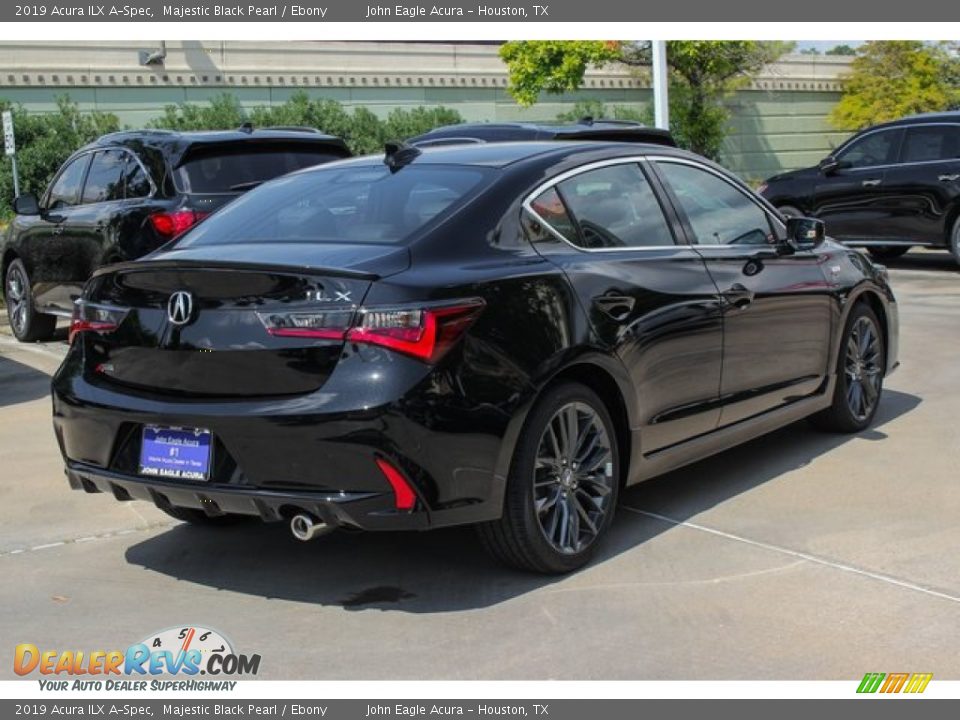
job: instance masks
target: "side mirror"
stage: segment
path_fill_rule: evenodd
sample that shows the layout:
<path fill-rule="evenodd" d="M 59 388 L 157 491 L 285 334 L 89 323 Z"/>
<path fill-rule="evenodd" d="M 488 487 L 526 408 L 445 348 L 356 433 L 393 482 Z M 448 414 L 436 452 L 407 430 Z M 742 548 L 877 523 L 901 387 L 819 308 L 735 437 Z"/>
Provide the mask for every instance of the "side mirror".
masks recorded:
<path fill-rule="evenodd" d="M 839 168 L 839 163 L 835 157 L 831 155 L 821 160 L 818 166 L 820 172 L 827 176 Z"/>
<path fill-rule="evenodd" d="M 23 193 L 14 199 L 13 208 L 16 214 L 21 215 L 39 215 L 41 211 L 37 197 L 32 193 Z"/>
<path fill-rule="evenodd" d="M 791 217 L 786 220 L 786 243 L 793 251 L 812 250 L 820 246 L 825 241 L 825 225 L 823 221 L 814 218 L 800 217 Z"/>

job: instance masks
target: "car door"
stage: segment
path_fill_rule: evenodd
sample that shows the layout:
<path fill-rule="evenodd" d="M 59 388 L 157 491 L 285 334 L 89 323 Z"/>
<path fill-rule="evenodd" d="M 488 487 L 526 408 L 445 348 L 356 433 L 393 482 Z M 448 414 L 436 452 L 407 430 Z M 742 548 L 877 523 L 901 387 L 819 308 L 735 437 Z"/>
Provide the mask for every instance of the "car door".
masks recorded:
<path fill-rule="evenodd" d="M 835 168 L 821 171 L 814 184 L 814 215 L 825 222 L 827 234 L 841 240 L 881 239 L 891 237 L 890 222 L 895 213 L 895 205 L 890 202 L 891 197 L 883 191 L 887 169 L 896 162 L 904 130 L 898 127 L 868 132 L 850 142 L 839 150 L 835 156 Z"/>
<path fill-rule="evenodd" d="M 666 157 L 655 164 L 695 248 L 703 258 L 723 300 L 724 341 L 720 402 L 722 410 L 719 425 L 723 427 L 819 391 L 828 373 L 832 317 L 832 302 L 818 251 L 781 254 L 773 243 L 785 228 L 752 194 L 718 171 L 696 162 Z"/>
<path fill-rule="evenodd" d="M 904 243 L 943 245 L 951 228 L 951 211 L 960 196 L 960 124 L 924 124 L 906 127 L 898 164 L 886 169 L 881 191 L 892 210 L 889 222 L 889 235 Z"/>
<path fill-rule="evenodd" d="M 642 163 L 635 158 L 591 165 L 568 173 L 539 190 L 525 204 L 538 223 L 548 227 L 556 240 L 537 243 L 537 247 L 563 269 L 587 314 L 599 342 L 617 354 L 630 375 L 637 397 L 644 455 L 712 430 L 717 425 L 722 341 L 722 321 L 718 294 L 703 262 L 692 247 L 675 241 L 675 216 L 661 205 Z"/>
<path fill-rule="evenodd" d="M 27 260 L 35 301 L 39 308 L 67 313 L 70 306 L 69 294 L 64 288 L 64 283 L 68 283 L 73 275 L 71 264 L 75 259 L 70 248 L 68 228 L 79 205 L 81 190 L 91 157 L 88 152 L 68 161 L 60 170 L 42 199 L 40 217 L 20 238 L 20 254 Z"/>

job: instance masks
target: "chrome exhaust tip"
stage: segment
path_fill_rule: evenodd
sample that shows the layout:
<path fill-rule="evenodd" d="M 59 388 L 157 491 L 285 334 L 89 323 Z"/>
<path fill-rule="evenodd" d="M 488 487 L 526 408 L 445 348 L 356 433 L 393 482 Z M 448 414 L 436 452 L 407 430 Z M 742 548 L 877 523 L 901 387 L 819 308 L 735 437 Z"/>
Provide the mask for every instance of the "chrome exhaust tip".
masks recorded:
<path fill-rule="evenodd" d="M 293 536 L 300 541 L 306 542 L 326 533 L 330 532 L 333 528 L 318 518 L 304 513 L 300 513 L 293 516 L 290 522 L 290 529 Z"/>

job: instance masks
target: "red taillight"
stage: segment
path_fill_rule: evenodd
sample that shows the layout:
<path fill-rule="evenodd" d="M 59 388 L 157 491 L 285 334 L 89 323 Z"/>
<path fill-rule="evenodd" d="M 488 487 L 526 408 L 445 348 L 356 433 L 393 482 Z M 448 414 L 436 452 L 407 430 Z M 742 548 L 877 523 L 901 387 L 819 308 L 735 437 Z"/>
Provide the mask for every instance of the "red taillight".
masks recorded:
<path fill-rule="evenodd" d="M 385 459 L 381 458 L 376 458 L 376 463 L 390 484 L 393 490 L 395 498 L 395 508 L 398 510 L 412 510 L 416 502 L 416 495 L 412 488 L 402 473 Z"/>
<path fill-rule="evenodd" d="M 68 335 L 68 343 L 72 345 L 77 335 L 83 332 L 109 333 L 117 329 L 129 311 L 129 309 L 91 303 L 81 300 L 75 302 Z"/>
<path fill-rule="evenodd" d="M 178 210 L 171 212 L 158 212 L 149 216 L 152 225 L 156 232 L 165 237 L 173 237 L 181 234 L 209 214 L 191 210 Z"/>
<path fill-rule="evenodd" d="M 337 340 L 344 340 L 360 344 L 377 345 L 432 363 L 440 359 L 462 335 L 476 319 L 484 305 L 483 300 L 473 299 L 454 304 L 423 308 L 362 308 L 356 312 L 344 310 L 282 313 L 258 313 L 269 334 L 277 336 Z"/>

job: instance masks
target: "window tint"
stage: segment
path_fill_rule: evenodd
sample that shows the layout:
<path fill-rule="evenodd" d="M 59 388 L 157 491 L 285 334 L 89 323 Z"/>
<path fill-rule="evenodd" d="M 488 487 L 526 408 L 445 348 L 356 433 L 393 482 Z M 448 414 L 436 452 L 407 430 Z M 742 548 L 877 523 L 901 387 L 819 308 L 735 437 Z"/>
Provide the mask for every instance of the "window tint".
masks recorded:
<path fill-rule="evenodd" d="M 582 173 L 562 182 L 557 186 L 560 194 L 575 219 L 580 231 L 579 243 L 586 248 L 603 248 L 660 246 L 673 244 L 673 236 L 654 193 L 641 169 L 635 164 L 630 163 L 602 168 Z"/>
<path fill-rule="evenodd" d="M 537 215 L 557 232 L 569 241 L 575 244 L 580 244 L 576 229 L 568 214 L 567 210 L 555 188 L 550 188 L 541 194 L 531 202 L 531 207 Z"/>
<path fill-rule="evenodd" d="M 766 212 L 743 192 L 714 174 L 693 166 L 678 163 L 660 162 L 659 167 L 673 190 L 692 228 L 697 243 L 707 245 L 727 244 L 750 245 L 766 244 L 773 241 L 770 223 Z"/>
<path fill-rule="evenodd" d="M 297 170 L 342 158 L 319 148 L 274 148 L 268 147 L 238 150 L 227 146 L 194 152 L 182 166 L 177 169 L 175 173 L 179 187 L 186 193 L 221 193 L 245 191 L 263 182 Z"/>
<path fill-rule="evenodd" d="M 51 188 L 47 205 L 49 210 L 69 206 L 77 205 L 80 188 L 86 168 L 90 159 L 90 155 L 85 155 L 78 158 L 66 166 L 56 180 Z"/>
<path fill-rule="evenodd" d="M 152 190 L 150 182 L 145 172 L 139 162 L 131 156 L 127 155 L 124 167 L 123 177 L 124 191 L 124 198 L 136 198 L 147 197 Z"/>
<path fill-rule="evenodd" d="M 954 159 L 960 156 L 960 147 L 958 147 L 958 135 L 960 130 L 957 126 L 937 125 L 922 127 L 913 127 L 907 129 L 901 158 L 901 162 L 917 162 L 932 161 L 944 159 Z"/>
<path fill-rule="evenodd" d="M 871 133 L 854 141 L 836 155 L 837 160 L 845 163 L 854 168 L 890 164 L 896 161 L 899 139 L 902 133 L 899 128 Z"/>
<path fill-rule="evenodd" d="M 242 242 L 258 243 L 275 241 L 392 244 L 404 242 L 427 224 L 450 213 L 476 192 L 495 171 L 485 168 L 413 164 L 393 173 L 383 165 L 340 167 L 287 176 L 249 192 L 230 203 L 183 237 L 179 246 L 209 245 Z"/>
<path fill-rule="evenodd" d="M 107 150 L 98 152 L 94 156 L 84 186 L 82 203 L 86 204 L 106 201 L 119 200 L 123 198 L 123 188 L 122 175 L 124 167 L 124 153 L 119 150 Z"/>

